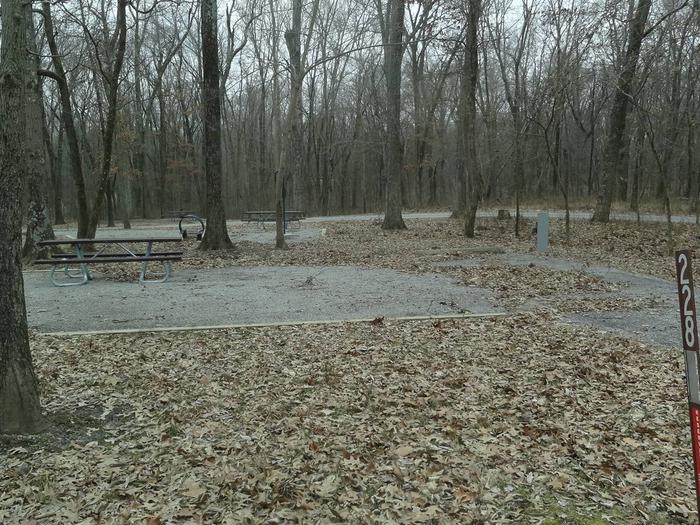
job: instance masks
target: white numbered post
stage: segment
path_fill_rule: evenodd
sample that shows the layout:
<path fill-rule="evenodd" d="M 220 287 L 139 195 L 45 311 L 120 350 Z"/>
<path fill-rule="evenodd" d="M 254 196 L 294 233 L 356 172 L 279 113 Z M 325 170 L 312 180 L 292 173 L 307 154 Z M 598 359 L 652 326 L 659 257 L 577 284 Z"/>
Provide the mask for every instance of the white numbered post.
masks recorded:
<path fill-rule="evenodd" d="M 538 213 L 536 231 L 537 229 L 536 239 L 537 252 L 541 253 L 545 253 L 548 247 L 549 237 L 549 215 L 547 211 L 543 211 Z"/>
<path fill-rule="evenodd" d="M 698 359 L 699 349 L 696 311 L 693 280 L 692 275 L 691 250 L 682 250 L 675 253 L 676 271 L 680 312 L 682 339 L 685 357 L 686 373 L 688 393 L 694 466 L 694 476 L 698 509 L 700 514 L 700 377 L 700 364 Z"/>

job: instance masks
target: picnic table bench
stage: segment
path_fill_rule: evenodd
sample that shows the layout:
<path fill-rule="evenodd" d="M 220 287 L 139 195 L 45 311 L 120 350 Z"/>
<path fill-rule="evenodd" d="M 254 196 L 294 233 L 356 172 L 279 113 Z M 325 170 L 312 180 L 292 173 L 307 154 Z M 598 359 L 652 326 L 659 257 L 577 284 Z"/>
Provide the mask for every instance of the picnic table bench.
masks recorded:
<path fill-rule="evenodd" d="M 85 239 L 49 240 L 39 242 L 39 246 L 49 246 L 58 247 L 63 246 L 72 248 L 73 252 L 54 254 L 48 259 L 35 259 L 34 264 L 52 266 L 50 277 L 52 282 L 56 286 L 72 286 L 86 284 L 92 277 L 88 265 L 93 264 L 118 264 L 130 262 L 142 263 L 142 267 L 139 277 L 140 284 L 167 281 L 171 274 L 172 268 L 172 262 L 182 260 L 183 251 L 153 251 L 153 244 L 164 243 L 181 242 L 181 238 L 167 237 L 149 237 L 143 238 Z M 149 262 L 157 262 L 162 264 L 163 272 L 159 278 L 153 279 L 146 279 L 147 266 Z M 60 267 L 68 279 L 78 279 L 77 283 L 60 281 L 56 278 L 56 272 Z M 120 253 L 112 253 L 106 252 L 110 248 L 118 248 Z M 145 251 L 138 250 L 135 245 L 145 245 Z M 86 251 L 87 249 L 96 251 Z"/>
<path fill-rule="evenodd" d="M 265 230 L 265 222 L 276 222 L 276 211 L 264 210 L 266 211 L 244 211 L 242 217 L 242 221 L 250 223 L 254 222 L 261 226 Z M 304 211 L 294 210 L 286 210 L 284 213 L 284 220 L 285 224 L 290 224 L 295 221 L 300 227 L 300 221 L 306 218 Z"/>

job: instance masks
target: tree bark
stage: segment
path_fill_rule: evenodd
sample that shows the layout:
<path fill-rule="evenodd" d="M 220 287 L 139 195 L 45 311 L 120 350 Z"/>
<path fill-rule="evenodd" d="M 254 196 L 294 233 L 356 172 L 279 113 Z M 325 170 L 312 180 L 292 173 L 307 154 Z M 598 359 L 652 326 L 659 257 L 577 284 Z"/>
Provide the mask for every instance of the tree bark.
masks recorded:
<path fill-rule="evenodd" d="M 163 90 L 161 76 L 159 76 L 156 88 L 156 97 L 158 101 L 159 115 L 158 145 L 159 183 L 159 196 L 160 216 L 165 217 L 165 205 L 167 201 L 166 194 L 167 151 L 167 132 L 166 107 L 165 96 Z"/>
<path fill-rule="evenodd" d="M 626 55 L 616 86 L 609 122 L 609 128 L 604 151 L 603 164 L 603 169 L 597 202 L 592 221 L 599 222 L 609 222 L 612 201 L 616 180 L 620 175 L 624 175 L 625 167 L 621 161 L 625 142 L 626 122 L 631 94 L 631 90 L 634 80 L 647 20 L 651 6 L 651 0 L 639 0 L 633 19 L 631 20 Z"/>
<path fill-rule="evenodd" d="M 290 59 L 290 102 L 288 111 L 287 124 L 285 128 L 285 138 L 286 156 L 285 165 L 288 176 L 285 180 L 290 181 L 293 192 L 293 205 L 298 209 L 304 209 L 306 205 L 306 195 L 307 187 L 302 167 L 304 146 L 303 142 L 302 119 L 303 112 L 302 103 L 302 91 L 303 73 L 302 69 L 301 30 L 302 0 L 293 0 L 292 5 L 292 29 L 285 31 L 285 41 Z"/>
<path fill-rule="evenodd" d="M 63 126 L 60 125 L 57 149 L 54 149 L 50 133 L 46 121 L 45 114 L 42 118 L 42 132 L 51 178 L 51 188 L 53 192 L 53 202 L 54 224 L 65 224 L 63 212 L 63 191 L 62 168 L 64 133 Z"/>
<path fill-rule="evenodd" d="M 281 71 L 278 51 L 279 45 L 279 40 L 273 0 L 269 0 L 272 26 L 272 47 L 271 51 L 272 59 L 272 149 L 275 166 L 274 175 L 274 197 L 276 216 L 276 222 L 275 245 L 276 249 L 287 249 L 284 233 L 284 174 L 285 153 L 283 149 L 284 136 L 282 126 L 280 77 Z"/>
<path fill-rule="evenodd" d="M 401 180 L 403 169 L 403 148 L 401 134 L 400 112 L 401 108 L 401 67 L 404 48 L 403 43 L 405 0 L 389 0 L 386 21 L 388 25 L 384 45 L 384 70 L 387 89 L 386 98 L 386 143 L 385 147 L 386 167 L 386 207 L 382 229 L 397 230 L 406 229 L 402 214 Z"/>
<path fill-rule="evenodd" d="M 134 93 L 133 106 L 134 116 L 135 122 L 136 140 L 133 146 L 134 164 L 134 177 L 138 179 L 137 200 L 135 205 L 140 211 L 141 219 L 147 218 L 146 207 L 146 198 L 145 151 L 146 135 L 144 119 L 144 99 L 142 89 L 142 53 L 143 37 L 141 33 L 141 23 L 138 14 L 134 17 L 133 58 Z"/>
<path fill-rule="evenodd" d="M 465 51 L 463 96 L 464 100 L 464 118 L 463 122 L 464 134 L 465 168 L 465 179 L 469 184 L 468 198 L 465 210 L 464 232 L 466 237 L 473 238 L 475 234 L 476 216 L 483 189 L 482 181 L 477 154 L 476 120 L 477 116 L 476 103 L 476 91 L 478 79 L 478 34 L 479 20 L 481 13 L 481 0 L 469 0 L 469 10 L 467 18 L 466 47 Z"/>
<path fill-rule="evenodd" d="M 40 80 L 37 74 L 38 64 L 38 56 L 31 7 L 31 3 L 26 3 L 25 8 L 25 19 L 27 34 L 27 43 L 31 51 L 36 54 L 26 56 L 26 63 L 27 89 L 25 98 L 26 110 L 26 151 L 29 175 L 27 181 L 27 186 L 29 198 L 27 214 L 27 226 L 22 255 L 25 261 L 46 257 L 51 250 L 47 247 L 39 247 L 37 242 L 55 238 L 48 211 L 47 198 L 44 184 L 49 178 L 47 162 L 47 151 L 45 150 L 43 136 L 44 119 Z"/>
<path fill-rule="evenodd" d="M 207 224 L 205 234 L 199 249 L 208 250 L 233 249 L 233 244 L 229 237 L 226 225 L 222 196 L 221 114 L 220 78 L 218 52 L 217 15 L 217 0 L 201 0 L 201 25 L 203 80 L 202 100 L 203 106 L 203 145 L 204 167 L 207 185 L 206 189 L 207 199 Z"/>
<path fill-rule="evenodd" d="M 3 0 L 0 9 L 3 26 L 2 48 L 0 52 L 0 241 L 4 247 L 0 252 L 0 433 L 31 433 L 42 429 L 42 419 L 37 380 L 34 372 L 29 342 L 21 265 L 22 182 L 29 177 L 25 146 L 26 138 L 25 88 L 27 69 L 27 23 L 23 3 L 19 0 Z"/>

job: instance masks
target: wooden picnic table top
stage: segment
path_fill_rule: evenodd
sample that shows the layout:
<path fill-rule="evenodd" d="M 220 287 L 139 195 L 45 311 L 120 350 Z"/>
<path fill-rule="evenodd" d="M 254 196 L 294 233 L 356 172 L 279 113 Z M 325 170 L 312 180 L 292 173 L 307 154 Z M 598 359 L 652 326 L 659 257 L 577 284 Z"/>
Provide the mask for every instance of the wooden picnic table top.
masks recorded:
<path fill-rule="evenodd" d="M 257 210 L 253 211 L 247 211 L 243 212 L 243 215 L 266 215 L 264 216 L 272 215 L 276 215 L 276 211 L 272 210 Z M 299 210 L 285 210 L 284 215 L 304 215 L 306 212 Z"/>
<path fill-rule="evenodd" d="M 171 210 L 164 213 L 163 217 L 170 218 L 183 218 L 188 216 L 199 217 L 199 214 L 193 211 L 183 210 Z"/>
<path fill-rule="evenodd" d="M 44 246 L 67 245 L 90 244 L 142 243 L 151 242 L 182 242 L 181 237 L 151 237 L 135 238 L 109 238 L 87 239 L 76 239 L 46 240 L 40 241 L 36 244 Z"/>

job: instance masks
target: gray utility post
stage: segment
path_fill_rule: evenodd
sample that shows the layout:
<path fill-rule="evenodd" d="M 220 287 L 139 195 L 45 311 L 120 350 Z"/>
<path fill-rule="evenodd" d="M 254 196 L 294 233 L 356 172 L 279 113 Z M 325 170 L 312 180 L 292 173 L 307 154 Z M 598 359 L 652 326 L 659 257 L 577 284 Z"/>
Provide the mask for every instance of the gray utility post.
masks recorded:
<path fill-rule="evenodd" d="M 548 247 L 549 235 L 549 217 L 548 212 L 540 211 L 537 217 L 537 251 L 540 253 L 545 253 Z"/>

